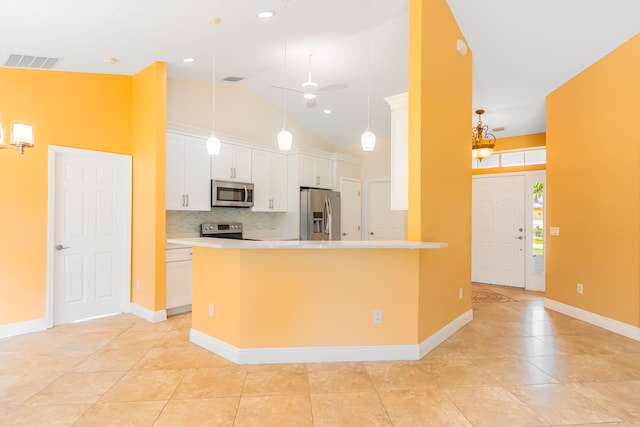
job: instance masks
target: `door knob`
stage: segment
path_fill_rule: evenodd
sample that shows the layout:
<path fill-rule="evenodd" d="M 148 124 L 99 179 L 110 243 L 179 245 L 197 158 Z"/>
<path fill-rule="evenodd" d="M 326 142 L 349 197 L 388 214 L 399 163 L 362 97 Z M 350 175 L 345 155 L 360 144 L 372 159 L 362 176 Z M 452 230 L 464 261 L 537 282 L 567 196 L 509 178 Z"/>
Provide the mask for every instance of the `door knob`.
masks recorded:
<path fill-rule="evenodd" d="M 374 233 L 372 232 L 370 232 L 370 235 L 374 235 Z"/>
<path fill-rule="evenodd" d="M 59 251 L 60 250 L 66 249 L 70 247 L 66 247 L 61 244 L 59 244 L 55 246 L 55 249 Z"/>
<path fill-rule="evenodd" d="M 522 227 L 518 229 L 518 231 L 523 232 L 524 231 L 524 227 L 523 229 Z"/>
<path fill-rule="evenodd" d="M 525 238 L 522 236 L 516 236 L 518 237 L 514 237 L 514 239 L 522 240 Z"/>
<path fill-rule="evenodd" d="M 347 233 L 342 233 L 343 236 L 347 236 L 349 234 Z"/>

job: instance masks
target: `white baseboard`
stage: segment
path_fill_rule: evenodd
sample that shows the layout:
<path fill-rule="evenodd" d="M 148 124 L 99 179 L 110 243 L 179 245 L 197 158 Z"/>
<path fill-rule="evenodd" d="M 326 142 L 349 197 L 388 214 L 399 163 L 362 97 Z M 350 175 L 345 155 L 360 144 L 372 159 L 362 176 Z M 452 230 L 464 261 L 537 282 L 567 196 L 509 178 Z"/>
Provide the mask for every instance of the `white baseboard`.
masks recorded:
<path fill-rule="evenodd" d="M 3 325 L 0 325 L 0 339 L 9 337 L 19 335 L 35 332 L 45 330 L 48 328 L 48 322 L 46 318 L 37 319 L 26 321 Z"/>
<path fill-rule="evenodd" d="M 194 329 L 190 330 L 190 341 L 231 361 L 237 364 L 266 364 L 289 363 L 336 362 L 386 361 L 397 360 L 419 360 L 463 326 L 472 320 L 472 309 L 460 316 L 420 344 L 410 345 L 353 346 L 302 347 L 241 349 L 215 338 Z"/>
<path fill-rule="evenodd" d="M 594 325 L 635 340 L 640 341 L 640 328 L 612 319 L 572 306 L 549 299 L 545 297 L 544 302 L 545 309 L 547 308 Z"/>
<path fill-rule="evenodd" d="M 134 303 L 130 303 L 130 312 L 141 318 L 142 318 L 152 323 L 156 323 L 164 321 L 167 319 L 167 315 L 166 310 L 162 310 L 154 312 L 146 308 Z"/>
<path fill-rule="evenodd" d="M 470 309 L 445 326 L 429 337 L 420 344 L 420 349 L 419 358 L 423 357 L 434 349 L 452 335 L 467 324 L 473 320 L 473 311 Z"/>

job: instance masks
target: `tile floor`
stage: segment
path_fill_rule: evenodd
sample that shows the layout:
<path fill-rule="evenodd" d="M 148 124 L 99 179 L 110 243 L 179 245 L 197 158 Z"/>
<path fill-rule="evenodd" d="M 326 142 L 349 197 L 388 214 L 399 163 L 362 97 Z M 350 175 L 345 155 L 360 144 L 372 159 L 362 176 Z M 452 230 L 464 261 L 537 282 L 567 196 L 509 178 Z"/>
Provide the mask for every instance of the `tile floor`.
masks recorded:
<path fill-rule="evenodd" d="M 513 289 L 489 287 L 518 301 L 494 303 L 473 303 L 474 320 L 420 361 L 393 362 L 237 366 L 188 342 L 190 314 L 176 316 L 163 323 L 151 324 L 128 314 L 57 327 L 47 331 L 0 340 L 0 426 L 200 426 L 359 426 L 540 426 L 555 425 L 605 426 L 640 426 L 640 343 L 543 308 L 542 295 Z"/>

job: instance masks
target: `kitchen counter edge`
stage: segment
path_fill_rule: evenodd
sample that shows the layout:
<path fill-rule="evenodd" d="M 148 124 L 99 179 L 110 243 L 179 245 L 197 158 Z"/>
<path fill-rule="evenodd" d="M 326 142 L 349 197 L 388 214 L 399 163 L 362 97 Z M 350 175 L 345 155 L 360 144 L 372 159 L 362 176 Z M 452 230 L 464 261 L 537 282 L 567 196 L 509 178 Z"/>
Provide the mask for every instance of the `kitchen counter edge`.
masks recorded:
<path fill-rule="evenodd" d="M 196 238 L 186 238 L 168 239 L 167 243 L 189 246 L 222 249 L 436 249 L 448 247 L 448 243 L 434 242 L 421 242 L 397 240 L 367 241 L 301 241 L 297 240 L 291 241 L 271 240 L 255 241 L 215 238 L 203 237 Z"/>

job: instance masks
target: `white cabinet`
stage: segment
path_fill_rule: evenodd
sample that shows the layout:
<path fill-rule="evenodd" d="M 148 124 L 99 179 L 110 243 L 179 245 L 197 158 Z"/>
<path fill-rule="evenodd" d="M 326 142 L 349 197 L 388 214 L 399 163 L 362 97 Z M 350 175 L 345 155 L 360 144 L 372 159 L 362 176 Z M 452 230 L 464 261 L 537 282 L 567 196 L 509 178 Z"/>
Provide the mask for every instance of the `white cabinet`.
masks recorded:
<path fill-rule="evenodd" d="M 252 155 L 252 174 L 254 186 L 254 205 L 251 211 L 262 212 L 287 212 L 288 168 L 288 160 L 286 155 L 278 153 L 254 149 Z"/>
<path fill-rule="evenodd" d="M 385 98 L 391 109 L 391 166 L 390 170 L 391 180 L 391 210 L 408 210 L 408 104 L 408 97 L 407 93 L 400 94 Z"/>
<path fill-rule="evenodd" d="M 218 180 L 244 182 L 251 182 L 251 169 L 252 165 L 251 156 L 251 148 L 236 145 L 232 144 L 222 143 L 219 155 L 215 156 L 211 156 L 211 179 Z"/>
<path fill-rule="evenodd" d="M 210 204 L 210 163 L 206 148 L 206 140 L 199 139 L 177 134 L 167 133 L 166 146 L 166 210 L 175 210 L 207 211 L 211 209 Z"/>
<path fill-rule="evenodd" d="M 192 248 L 188 247 L 186 248 L 166 249 L 165 278 L 166 289 L 165 298 L 165 308 L 168 310 L 174 309 L 173 314 L 181 312 L 190 311 L 192 302 Z"/>
<path fill-rule="evenodd" d="M 332 160 L 311 155 L 301 154 L 300 156 L 299 181 L 301 187 L 311 187 L 331 189 L 332 187 Z"/>

